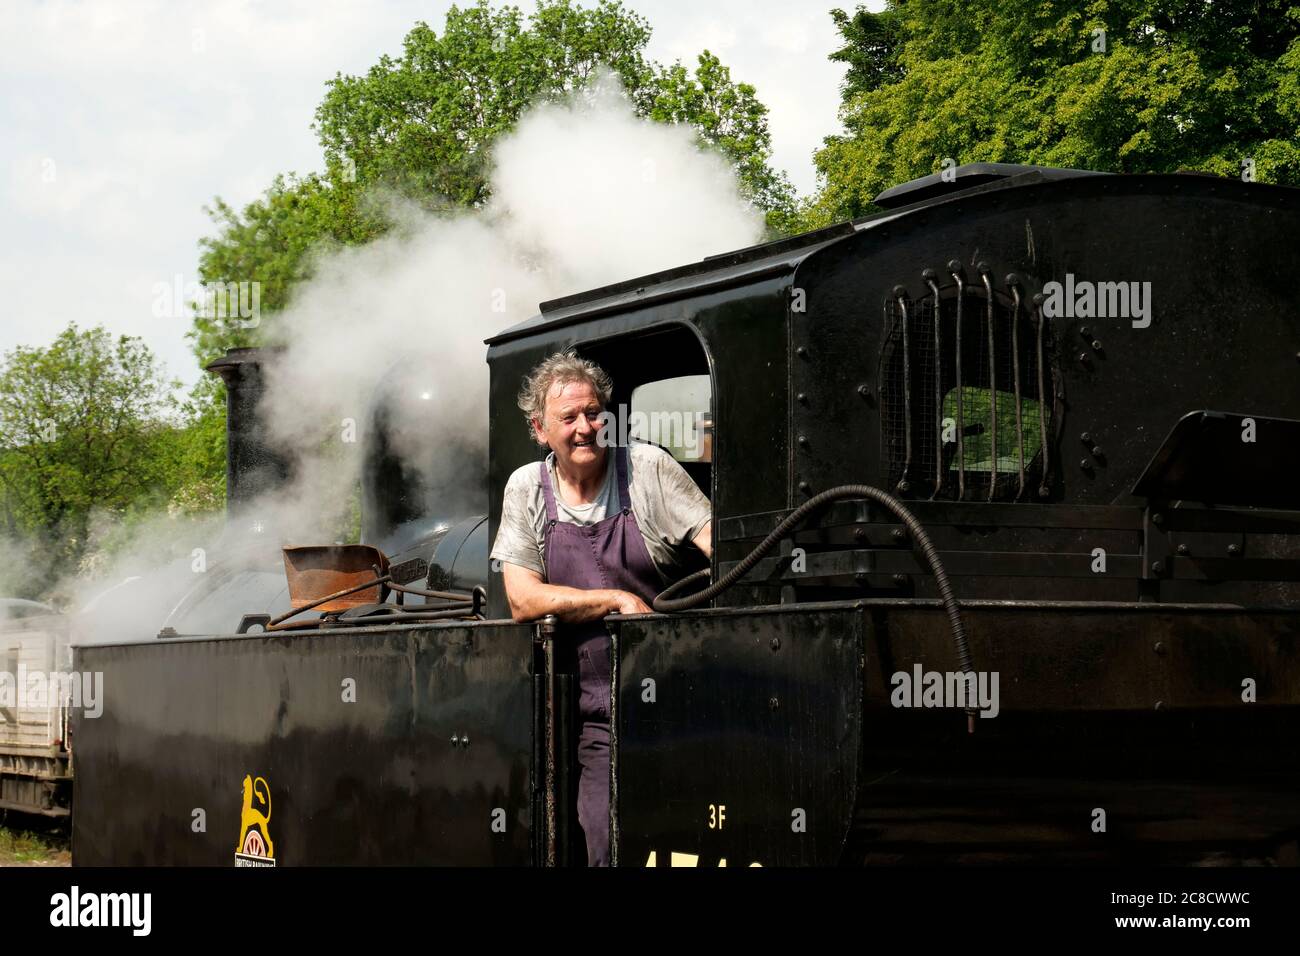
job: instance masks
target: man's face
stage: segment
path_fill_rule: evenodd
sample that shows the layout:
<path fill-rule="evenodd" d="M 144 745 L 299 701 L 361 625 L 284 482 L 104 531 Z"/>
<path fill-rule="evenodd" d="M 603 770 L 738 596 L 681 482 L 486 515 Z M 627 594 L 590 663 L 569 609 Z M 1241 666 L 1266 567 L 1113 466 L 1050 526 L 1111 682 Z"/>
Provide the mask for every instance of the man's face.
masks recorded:
<path fill-rule="evenodd" d="M 606 450 L 597 443 L 603 408 L 593 386 L 584 380 L 553 385 L 547 396 L 544 422 L 533 421 L 537 441 L 548 445 L 555 452 L 558 464 L 568 471 L 587 471 L 602 462 Z"/>

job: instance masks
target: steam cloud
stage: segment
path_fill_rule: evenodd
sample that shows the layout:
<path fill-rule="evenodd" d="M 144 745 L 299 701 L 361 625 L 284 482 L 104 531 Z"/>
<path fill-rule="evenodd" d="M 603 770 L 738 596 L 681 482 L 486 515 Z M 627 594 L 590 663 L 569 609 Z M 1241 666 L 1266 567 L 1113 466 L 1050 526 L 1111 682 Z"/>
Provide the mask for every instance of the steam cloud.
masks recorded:
<path fill-rule="evenodd" d="M 392 412 L 390 436 L 403 460 L 415 466 L 453 509 L 468 505 L 456 492 L 482 488 L 486 475 L 488 373 L 482 339 L 536 314 L 538 302 L 663 269 L 757 242 L 762 235 L 762 217 L 740 196 L 734 173 L 723 158 L 698 148 L 692 128 L 639 120 L 613 77 L 606 76 L 566 102 L 535 107 L 496 148 L 491 200 L 485 208 L 447 219 L 405 205 L 392 206 L 397 228 L 376 242 L 330 253 L 275 321 L 282 352 L 269 368 L 261 415 L 272 441 L 295 461 L 293 486 L 266 497 L 252 509 L 287 543 L 320 543 L 346 507 L 346 498 L 358 476 L 375 403 L 382 398 Z M 163 619 L 142 622 L 139 601 L 101 600 L 90 640 L 149 640 Z M 141 582 L 164 592 L 166 598 L 148 601 L 147 614 L 177 605 L 194 580 L 187 566 L 179 573 L 144 575 Z M 241 613 L 259 610 L 255 588 L 229 588 L 210 619 L 225 621 L 217 629 L 228 633 Z M 226 582 L 238 581 L 238 570 L 231 570 L 228 532 L 223 546 Z"/>
<path fill-rule="evenodd" d="M 584 94 L 533 110 L 496 149 L 491 201 L 485 209 L 448 220 L 403 208 L 394 235 L 332 256 L 277 320 L 286 351 L 270 372 L 263 417 L 275 442 L 297 456 L 299 485 L 288 498 L 319 514 L 339 511 L 338 493 L 354 480 L 361 456 L 347 456 L 349 472 L 341 473 L 336 450 L 321 451 L 322 429 L 355 423 L 359 447 L 381 382 L 395 404 L 395 441 L 403 458 L 427 470 L 433 487 L 451 489 L 480 484 L 487 441 L 487 371 L 483 338 L 536 314 L 539 301 L 652 272 L 758 241 L 762 219 L 739 195 L 733 172 L 721 158 L 697 148 L 692 129 L 639 120 L 612 78 L 605 78 Z M 438 459 L 437 451 L 449 444 L 469 447 L 456 460 Z M 311 515 L 290 516 L 284 526 L 300 529 Z"/>

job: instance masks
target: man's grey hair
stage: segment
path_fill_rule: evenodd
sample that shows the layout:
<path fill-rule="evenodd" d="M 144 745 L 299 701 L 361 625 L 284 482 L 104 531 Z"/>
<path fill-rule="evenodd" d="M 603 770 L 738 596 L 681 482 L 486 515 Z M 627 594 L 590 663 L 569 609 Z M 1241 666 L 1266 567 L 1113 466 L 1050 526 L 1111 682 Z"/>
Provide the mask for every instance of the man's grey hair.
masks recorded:
<path fill-rule="evenodd" d="M 612 381 L 607 373 L 595 363 L 581 358 L 572 352 L 557 352 L 546 358 L 527 375 L 517 401 L 526 418 L 531 433 L 533 419 L 544 421 L 546 399 L 551 390 L 558 384 L 567 384 L 573 382 L 586 382 L 591 385 L 603 408 L 611 402 L 613 388 Z"/>

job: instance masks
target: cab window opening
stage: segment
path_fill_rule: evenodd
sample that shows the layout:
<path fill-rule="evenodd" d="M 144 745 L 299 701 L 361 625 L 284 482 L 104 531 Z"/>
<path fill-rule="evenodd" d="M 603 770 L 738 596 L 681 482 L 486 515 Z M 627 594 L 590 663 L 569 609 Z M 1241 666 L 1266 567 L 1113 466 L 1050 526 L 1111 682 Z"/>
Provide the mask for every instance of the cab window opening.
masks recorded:
<path fill-rule="evenodd" d="M 692 329 L 679 325 L 641 334 L 616 338 L 576 347 L 579 354 L 599 364 L 614 381 L 614 393 L 607 411 L 614 415 L 619 440 L 646 441 L 664 448 L 677 460 L 706 495 L 712 495 L 712 463 L 714 451 L 713 384 L 709 361 L 703 345 Z"/>

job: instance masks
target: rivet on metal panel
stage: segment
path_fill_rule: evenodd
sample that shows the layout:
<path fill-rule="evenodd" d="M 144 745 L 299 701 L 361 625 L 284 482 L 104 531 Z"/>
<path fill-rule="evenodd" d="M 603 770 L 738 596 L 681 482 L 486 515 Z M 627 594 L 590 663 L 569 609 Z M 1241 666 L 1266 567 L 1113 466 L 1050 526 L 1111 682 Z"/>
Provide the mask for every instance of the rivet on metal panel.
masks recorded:
<path fill-rule="evenodd" d="M 811 491 L 811 487 L 807 481 L 800 481 L 798 485 L 798 489 L 803 493 L 807 494 Z"/>
<path fill-rule="evenodd" d="M 1080 326 L 1079 332 L 1082 337 L 1086 339 L 1090 337 L 1090 328 L 1087 326 Z"/>
<path fill-rule="evenodd" d="M 1157 574 L 1161 574 L 1163 571 L 1163 564 L 1158 561 L 1152 563 L 1151 568 L 1152 573 Z"/>
<path fill-rule="evenodd" d="M 799 435 L 797 439 L 799 445 L 803 448 L 807 448 L 809 444 L 807 437 L 803 435 Z"/>
<path fill-rule="evenodd" d="M 1104 451 L 1100 446 L 1094 445 L 1091 450 L 1092 455 L 1100 462 L 1104 458 Z"/>
<path fill-rule="evenodd" d="M 892 576 L 893 583 L 900 585 L 905 585 L 908 581 L 907 575 L 901 573 L 897 573 Z"/>
<path fill-rule="evenodd" d="M 1229 544 L 1227 550 L 1229 555 L 1234 556 L 1240 554 L 1240 547 L 1236 544 Z"/>
<path fill-rule="evenodd" d="M 776 710 L 779 706 L 779 701 L 777 697 L 774 696 L 770 698 L 768 703 L 771 710 Z"/>
<path fill-rule="evenodd" d="M 1162 642 L 1156 642 L 1154 646 L 1154 650 L 1157 655 L 1164 655 L 1166 652 L 1166 645 Z"/>
<path fill-rule="evenodd" d="M 867 534 L 864 528 L 857 528 L 854 532 L 854 537 L 856 542 L 861 543 L 865 542 L 867 539 Z"/>
<path fill-rule="evenodd" d="M 1161 700 L 1157 700 L 1154 705 L 1154 709 L 1158 711 L 1163 709 L 1165 703 Z"/>
<path fill-rule="evenodd" d="M 1092 470 L 1092 462 L 1088 459 L 1081 459 L 1079 464 L 1082 471 L 1087 471 Z"/>
<path fill-rule="evenodd" d="M 1179 544 L 1176 549 L 1177 554 L 1185 556 L 1189 554 L 1190 552 L 1189 546 L 1186 544 Z"/>
<path fill-rule="evenodd" d="M 770 641 L 770 646 L 771 650 L 775 651 L 780 649 L 781 645 L 781 641 L 779 637 L 773 637 Z"/>
<path fill-rule="evenodd" d="M 800 346 L 796 348 L 796 354 L 800 357 L 805 357 L 807 353 L 806 347 Z"/>
<path fill-rule="evenodd" d="M 1103 352 L 1103 347 L 1102 343 L 1098 340 L 1094 339 L 1091 343 L 1091 347 L 1097 352 Z"/>
<path fill-rule="evenodd" d="M 1164 521 L 1162 513 L 1154 513 L 1151 519 L 1154 525 L 1161 525 Z"/>
<path fill-rule="evenodd" d="M 869 398 L 871 394 L 871 387 L 865 384 L 858 385 L 857 391 L 858 395 L 863 398 Z"/>
<path fill-rule="evenodd" d="M 1086 445 L 1092 445 L 1092 435 L 1088 432 L 1083 432 L 1080 436 L 1080 441 Z"/>
<path fill-rule="evenodd" d="M 892 536 L 896 542 L 904 540 L 906 536 L 906 532 L 902 528 L 897 528 L 892 531 Z"/>
<path fill-rule="evenodd" d="M 808 399 L 806 393 L 797 393 L 797 399 L 798 403 L 806 406 L 808 403 Z"/>

